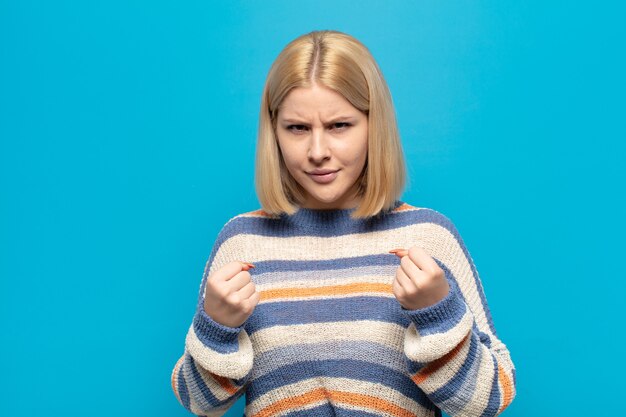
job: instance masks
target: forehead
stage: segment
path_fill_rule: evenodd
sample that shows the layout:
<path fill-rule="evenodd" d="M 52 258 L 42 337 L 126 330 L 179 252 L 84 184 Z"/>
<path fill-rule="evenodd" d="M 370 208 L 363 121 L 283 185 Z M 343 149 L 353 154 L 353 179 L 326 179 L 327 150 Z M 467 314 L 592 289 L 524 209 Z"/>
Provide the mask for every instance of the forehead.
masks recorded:
<path fill-rule="evenodd" d="M 308 118 L 314 116 L 318 116 L 322 118 L 330 118 L 343 115 L 353 115 L 360 111 L 354 107 L 340 94 L 335 91 L 328 88 L 315 85 L 312 87 L 298 87 L 291 90 L 285 98 L 279 107 L 279 117 L 285 118 L 296 117 Z"/>

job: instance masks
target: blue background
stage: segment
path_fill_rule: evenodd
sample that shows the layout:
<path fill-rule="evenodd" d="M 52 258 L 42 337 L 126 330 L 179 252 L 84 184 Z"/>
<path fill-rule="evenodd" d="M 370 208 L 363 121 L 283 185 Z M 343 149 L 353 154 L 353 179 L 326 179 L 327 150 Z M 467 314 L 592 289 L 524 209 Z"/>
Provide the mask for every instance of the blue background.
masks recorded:
<path fill-rule="evenodd" d="M 559 416 L 620 415 L 623 410 L 623 323 L 626 288 L 623 264 L 625 150 L 625 11 L 619 2 L 588 3 L 565 1 L 406 1 L 204 2 L 125 1 L 89 2 L 0 1 L 0 268 L 1 360 L 0 416 L 188 416 L 169 387 L 171 370 L 184 349 L 184 338 L 195 308 L 202 271 L 218 231 L 231 216 L 259 208 L 254 189 L 254 156 L 260 97 L 267 70 L 281 49 L 293 38 L 315 29 L 334 29 L 350 33 L 368 46 L 380 65 L 392 91 L 411 180 L 402 199 L 413 205 L 434 208 L 451 218 L 460 231 L 479 270 L 498 332 L 509 348 L 517 370 L 518 394 L 505 416 Z M 227 416 L 242 415 L 241 399 Z"/>

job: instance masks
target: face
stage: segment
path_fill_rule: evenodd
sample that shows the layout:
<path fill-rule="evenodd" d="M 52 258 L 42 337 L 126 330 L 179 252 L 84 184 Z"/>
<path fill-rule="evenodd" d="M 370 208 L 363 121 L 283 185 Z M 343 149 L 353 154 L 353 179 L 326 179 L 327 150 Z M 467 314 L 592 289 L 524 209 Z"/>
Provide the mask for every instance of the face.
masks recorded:
<path fill-rule="evenodd" d="M 310 88 L 294 88 L 284 99 L 278 111 L 276 133 L 280 149 L 287 168 L 291 175 L 305 190 L 306 199 L 301 207 L 317 209 L 343 209 L 356 207 L 360 198 L 356 196 L 357 181 L 366 163 L 368 146 L 368 120 L 366 115 L 353 106 L 341 95 L 333 90 L 320 86 L 314 85 Z"/>

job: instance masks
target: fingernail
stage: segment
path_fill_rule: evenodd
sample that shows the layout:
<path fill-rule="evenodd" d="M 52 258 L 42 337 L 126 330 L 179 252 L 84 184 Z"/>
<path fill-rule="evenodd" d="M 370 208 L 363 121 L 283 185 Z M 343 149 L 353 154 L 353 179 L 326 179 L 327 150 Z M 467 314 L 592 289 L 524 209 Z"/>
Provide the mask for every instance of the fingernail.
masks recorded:
<path fill-rule="evenodd" d="M 243 266 L 243 270 L 246 271 L 247 271 L 252 268 L 256 268 L 255 267 L 253 264 L 246 262 L 239 261 L 241 262 Z"/>
<path fill-rule="evenodd" d="M 409 252 L 405 249 L 401 248 L 396 248 L 398 249 L 393 249 L 389 251 L 389 253 L 393 253 L 399 257 L 402 258 L 402 257 L 407 255 L 408 253 Z"/>

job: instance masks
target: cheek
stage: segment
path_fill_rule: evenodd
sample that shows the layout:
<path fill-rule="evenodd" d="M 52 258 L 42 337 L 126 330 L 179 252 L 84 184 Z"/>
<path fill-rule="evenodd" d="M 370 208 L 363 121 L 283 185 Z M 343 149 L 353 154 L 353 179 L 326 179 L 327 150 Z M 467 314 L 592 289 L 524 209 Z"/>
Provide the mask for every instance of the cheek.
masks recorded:
<path fill-rule="evenodd" d="M 347 155 L 347 162 L 354 164 L 362 164 L 366 161 L 368 150 L 367 133 L 366 131 L 357 138 L 352 142 L 350 146 L 345 149 L 344 155 Z"/>
<path fill-rule="evenodd" d="M 298 150 L 292 147 L 281 147 L 280 150 L 283 160 L 286 166 L 291 169 L 299 166 L 301 161 L 299 156 L 300 154 Z"/>

